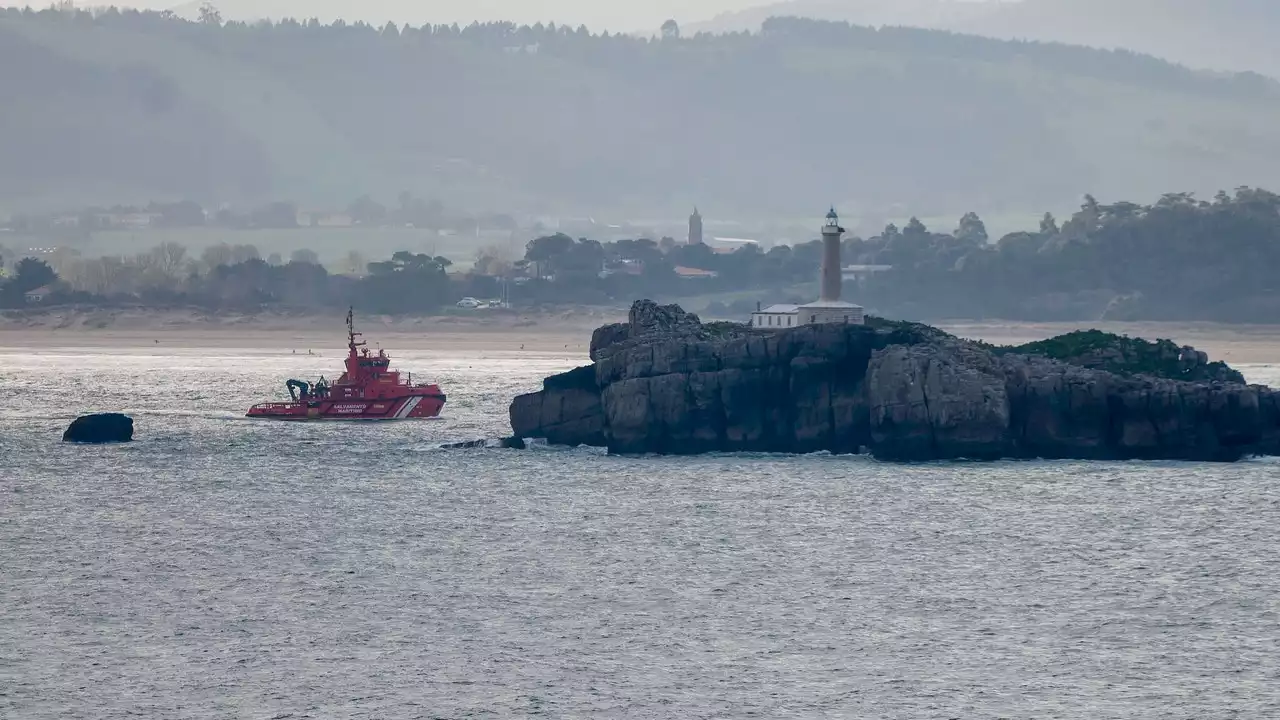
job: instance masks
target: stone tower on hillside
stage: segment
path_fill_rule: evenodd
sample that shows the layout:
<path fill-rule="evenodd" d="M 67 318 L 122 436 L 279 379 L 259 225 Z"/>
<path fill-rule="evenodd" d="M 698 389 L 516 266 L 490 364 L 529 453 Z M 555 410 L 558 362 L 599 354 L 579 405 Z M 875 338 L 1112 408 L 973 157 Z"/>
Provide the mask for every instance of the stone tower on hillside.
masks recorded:
<path fill-rule="evenodd" d="M 702 217 L 696 207 L 695 208 L 689 218 L 689 225 L 687 243 L 691 245 L 703 243 L 703 226 Z"/>

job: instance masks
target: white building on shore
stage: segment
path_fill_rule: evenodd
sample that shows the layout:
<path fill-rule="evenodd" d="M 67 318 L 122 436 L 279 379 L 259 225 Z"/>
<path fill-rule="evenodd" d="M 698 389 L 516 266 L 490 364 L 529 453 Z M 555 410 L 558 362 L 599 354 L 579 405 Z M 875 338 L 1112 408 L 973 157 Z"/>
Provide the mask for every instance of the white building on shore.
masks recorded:
<path fill-rule="evenodd" d="M 845 229 L 840 227 L 837 213 L 832 207 L 822 229 L 823 251 L 820 298 L 815 302 L 802 305 L 775 305 L 756 311 L 752 317 L 752 326 L 766 329 L 783 329 L 800 325 L 833 323 L 848 324 L 861 324 L 865 322 L 864 309 L 860 306 L 840 300 L 842 281 L 841 248 L 840 241 Z"/>

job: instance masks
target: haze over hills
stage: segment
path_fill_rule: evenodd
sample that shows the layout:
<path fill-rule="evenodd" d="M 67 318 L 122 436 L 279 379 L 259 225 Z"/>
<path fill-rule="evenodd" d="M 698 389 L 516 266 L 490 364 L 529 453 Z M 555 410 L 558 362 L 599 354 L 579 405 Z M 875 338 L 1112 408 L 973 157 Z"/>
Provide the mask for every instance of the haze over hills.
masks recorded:
<path fill-rule="evenodd" d="M 362 21 L 380 25 L 390 21 L 415 25 L 507 21 L 523 24 L 553 22 L 575 26 L 585 24 L 594 31 L 627 32 L 656 32 L 664 20 L 674 18 L 681 22 L 707 19 L 719 13 L 753 7 L 759 0 L 648 0 L 642 3 L 631 0 L 210 0 L 227 20 L 249 21 L 290 17 L 304 19 L 315 17 L 325 23 L 341 18 L 348 22 Z M 194 20 L 205 0 L 134 0 L 117 5 L 152 10 L 170 10 Z M 88 8 L 101 4 L 90 0 L 80 0 L 75 4 Z"/>
<path fill-rule="evenodd" d="M 1254 71 L 1280 77 L 1280 46 L 1273 40 L 1280 31 L 1280 4 L 1272 0 L 1031 0 L 788 0 L 721 14 L 710 21 L 688 25 L 688 31 L 725 32 L 756 31 L 769 16 L 790 16 L 842 21 L 865 25 L 898 25 L 947 30 L 999 38 L 1061 42 L 1103 48 L 1122 48 L 1169 59 L 1195 67 L 1237 71 Z"/>
<path fill-rule="evenodd" d="M 1245 184 L 1274 187 L 1280 163 L 1280 88 L 1260 77 L 1207 77 L 1149 57 L 1068 47 L 1008 42 L 913 29 L 876 30 L 802 20 L 771 20 L 761 35 L 656 40 L 597 35 L 561 27 L 377 28 L 366 26 L 199 24 L 133 12 L 104 14 L 6 11 L 0 16 L 0 93 L 23 101 L 0 115 L 0 209 L 189 198 L 208 203 L 291 199 L 306 204 L 342 204 L 365 192 L 389 199 L 401 190 L 472 209 L 519 212 L 672 217 L 696 204 L 720 216 L 805 216 L 832 202 L 859 216 L 1044 210 L 1074 206 L 1084 191 L 1106 198 L 1150 198 L 1175 189 L 1207 194 Z"/>

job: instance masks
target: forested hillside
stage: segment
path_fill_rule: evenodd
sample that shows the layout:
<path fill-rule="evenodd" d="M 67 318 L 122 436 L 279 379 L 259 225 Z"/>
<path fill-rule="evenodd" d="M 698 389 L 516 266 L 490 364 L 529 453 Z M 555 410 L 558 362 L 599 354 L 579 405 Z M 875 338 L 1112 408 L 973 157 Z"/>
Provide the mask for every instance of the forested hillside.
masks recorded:
<path fill-rule="evenodd" d="M 499 25 L 379 29 L 361 25 L 200 23 L 135 12 L 69 13 L 7 11 L 0 18 L 0 209 L 189 198 L 207 203 L 288 198 L 304 203 L 343 202 L 363 192 L 390 197 L 401 189 L 463 207 L 529 212 L 674 213 L 696 202 L 721 214 L 806 214 L 833 202 L 850 214 L 995 212 L 1069 206 L 1085 191 L 1112 196 L 1155 195 L 1174 187 L 1206 193 L 1243 184 L 1273 185 L 1280 162 L 1280 89 L 1255 75 L 1214 79 L 1144 56 L 899 29 L 880 30 L 790 19 L 768 21 L 759 35 L 650 39 L 589 34 L 585 29 Z"/>
<path fill-rule="evenodd" d="M 1002 317 L 1010 319 L 1053 320 L 1132 319 L 1271 323 L 1280 313 L 1280 284 L 1273 269 L 1280 261 L 1280 195 L 1263 189 L 1243 187 L 1203 201 L 1185 193 L 1166 194 L 1150 206 L 1126 201 L 1103 203 L 1088 194 L 1077 212 L 1060 225 L 1051 214 L 1044 217 L 1037 232 L 1010 233 L 991 245 L 983 232 L 968 231 L 963 220 L 957 233 L 932 233 L 914 219 L 900 230 L 893 226 L 850 249 L 857 262 L 893 265 L 893 270 L 875 278 L 861 290 L 865 303 L 888 309 L 896 316 Z"/>
<path fill-rule="evenodd" d="M 1270 0 L 922 0 L 783 0 L 724 15 L 690 26 L 689 30 L 721 33 L 758 30 L 769 16 L 791 16 L 876 26 L 893 25 L 938 29 L 998 38 L 1049 41 L 1104 48 L 1123 48 L 1153 55 L 1195 67 L 1237 71 L 1253 71 L 1280 77 L 1280 46 L 1273 41 L 1280 28 L 1280 3 Z"/>

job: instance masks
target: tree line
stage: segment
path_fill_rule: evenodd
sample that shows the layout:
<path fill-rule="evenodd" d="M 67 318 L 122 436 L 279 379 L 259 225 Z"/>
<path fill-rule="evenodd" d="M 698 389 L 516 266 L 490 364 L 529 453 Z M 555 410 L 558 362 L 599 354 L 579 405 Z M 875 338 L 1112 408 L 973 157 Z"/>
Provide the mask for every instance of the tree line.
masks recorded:
<path fill-rule="evenodd" d="M 1201 201 L 1191 193 L 1167 193 L 1153 203 L 1103 202 L 1088 194 L 1077 211 L 1063 221 L 1046 212 L 1037 229 L 992 239 L 977 213 L 966 213 L 949 232 L 932 231 L 916 217 L 867 238 L 848 236 L 842 244 L 845 265 L 875 266 L 878 271 L 845 286 L 844 296 L 884 316 L 914 319 L 965 318 L 1084 321 L 1101 320 L 1193 320 L 1271 323 L 1280 313 L 1280 195 L 1264 189 L 1241 187 Z M 217 244 L 190 258 L 184 246 L 167 243 L 131 258 L 86 258 L 71 252 L 46 261 L 22 258 L 0 288 L 0 300 L 8 307 L 22 306 L 25 292 L 50 284 L 57 289 L 48 302 L 190 304 L 213 308 L 295 307 L 320 309 L 353 303 L 383 313 L 430 313 L 468 296 L 490 298 L 504 295 L 521 308 L 560 304 L 626 304 L 638 296 L 662 299 L 733 294 L 738 304 L 719 304 L 717 312 L 744 319 L 757 302 L 803 302 L 813 299 L 822 255 L 821 240 L 763 249 L 753 243 L 726 254 L 705 245 L 643 238 L 606 242 L 554 233 L 531 239 L 518 260 L 494 248 L 478 248 L 469 271 L 459 272 L 449 258 L 402 251 L 385 260 L 368 262 L 356 250 L 330 268 L 322 267 L 314 252 L 299 250 L 287 260 L 273 255 L 264 260 L 254 246 Z"/>
<path fill-rule="evenodd" d="M 1034 320 L 1190 320 L 1272 323 L 1280 316 L 1280 283 L 1274 269 L 1280 261 L 1280 195 L 1259 188 L 1241 187 L 1231 193 L 1220 191 L 1210 200 L 1199 200 L 1191 193 L 1170 193 L 1147 205 L 1124 201 L 1104 203 L 1087 194 L 1078 211 L 1063 223 L 1046 213 L 1037 230 L 1009 234 L 992 244 L 973 242 L 980 234 L 932 233 L 917 221 L 900 230 L 891 225 L 883 233 L 857 245 L 856 261 L 891 264 L 894 270 L 873 276 L 862 292 L 867 301 L 889 311 L 912 316 L 992 317 Z"/>
<path fill-rule="evenodd" d="M 193 306 L 211 310 L 253 311 L 268 308 L 318 310 L 355 304 L 374 313 L 430 313 L 452 304 L 465 295 L 490 298 L 501 294 L 501 278 L 472 274 L 450 275 L 447 270 L 453 262 L 443 257 L 399 250 L 386 260 L 368 262 L 355 250 L 333 268 L 325 268 L 312 250 L 298 250 L 286 261 L 274 254 L 263 260 L 256 246 L 219 243 L 208 247 L 197 257 L 189 256 L 184 245 L 164 242 L 149 251 L 129 257 L 86 258 L 76 253 L 62 252 L 46 259 L 24 256 L 0 282 L 0 307 L 13 308 L 55 305 L 173 307 Z M 29 292 L 45 289 L 48 294 L 36 300 L 28 297 Z"/>
<path fill-rule="evenodd" d="M 901 227 L 891 223 L 873 237 L 846 236 L 842 244 L 844 264 L 875 267 L 844 287 L 844 296 L 885 316 L 918 319 L 958 318 L 1085 321 L 1109 320 L 1192 320 L 1273 323 L 1280 312 L 1280 194 L 1247 186 L 1200 201 L 1193 193 L 1170 193 L 1147 205 L 1124 201 L 1105 203 L 1087 194 L 1078 211 L 1062 222 L 1047 212 L 1036 229 L 991 239 L 979 215 L 967 212 L 950 231 L 935 232 L 913 217 Z M 753 244 L 725 255 L 704 246 L 642 240 L 603 244 L 554 235 L 532 241 L 523 261 L 538 268 L 544 298 L 560 301 L 579 299 L 618 301 L 640 296 L 664 298 L 754 290 L 754 298 L 714 306 L 721 313 L 742 318 L 761 303 L 812 301 L 822 254 L 820 240 L 763 250 Z M 716 277 L 683 278 L 674 269 L 683 266 L 716 272 Z M 607 272 L 612 263 L 624 272 Z"/>

